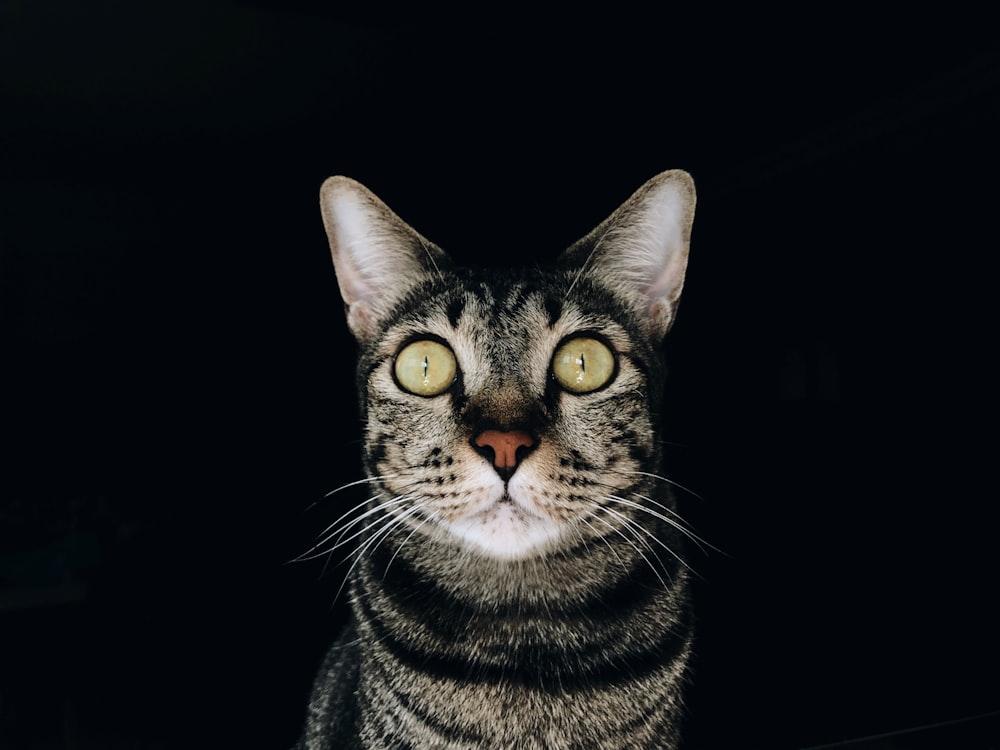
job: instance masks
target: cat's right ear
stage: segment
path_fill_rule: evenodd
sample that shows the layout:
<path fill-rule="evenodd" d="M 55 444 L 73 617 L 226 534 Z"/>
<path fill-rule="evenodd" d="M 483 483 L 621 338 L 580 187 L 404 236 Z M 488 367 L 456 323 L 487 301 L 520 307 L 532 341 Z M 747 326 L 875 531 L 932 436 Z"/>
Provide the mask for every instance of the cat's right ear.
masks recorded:
<path fill-rule="evenodd" d="M 344 176 L 334 176 L 324 181 L 320 193 L 321 210 L 339 286 L 346 309 L 348 326 L 356 338 L 362 342 L 372 339 L 394 304 L 408 289 L 427 272 L 435 272 L 448 264 L 447 256 L 403 221 L 376 196 L 358 182 Z"/>

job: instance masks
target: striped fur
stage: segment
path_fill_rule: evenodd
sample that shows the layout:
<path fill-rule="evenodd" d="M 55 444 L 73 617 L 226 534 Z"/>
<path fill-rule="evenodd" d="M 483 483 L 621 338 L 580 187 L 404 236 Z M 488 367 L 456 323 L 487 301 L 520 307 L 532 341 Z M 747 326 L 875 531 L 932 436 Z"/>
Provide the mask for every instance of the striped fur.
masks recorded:
<path fill-rule="evenodd" d="M 693 184 L 683 172 L 665 172 L 649 182 L 607 220 L 549 267 L 503 272 L 455 268 L 443 252 L 407 226 L 365 188 L 342 177 L 324 184 L 322 206 L 349 325 L 361 344 L 358 378 L 364 421 L 368 500 L 317 544 L 317 554 L 346 543 L 357 544 L 348 584 L 353 620 L 319 671 L 300 748 L 674 748 L 677 743 L 682 693 L 692 636 L 682 541 L 687 533 L 661 470 L 657 433 L 664 368 L 658 344 L 672 323 L 683 280 L 694 205 Z M 393 373 L 394 358 L 408 342 L 424 337 L 445 344 L 458 364 L 454 383 L 440 395 L 422 396 L 404 390 Z M 596 338 L 614 352 L 615 370 L 607 384 L 588 393 L 570 393 L 552 374 L 553 351 L 580 334 Z M 531 436 L 511 474 L 478 440 L 488 430 Z"/>

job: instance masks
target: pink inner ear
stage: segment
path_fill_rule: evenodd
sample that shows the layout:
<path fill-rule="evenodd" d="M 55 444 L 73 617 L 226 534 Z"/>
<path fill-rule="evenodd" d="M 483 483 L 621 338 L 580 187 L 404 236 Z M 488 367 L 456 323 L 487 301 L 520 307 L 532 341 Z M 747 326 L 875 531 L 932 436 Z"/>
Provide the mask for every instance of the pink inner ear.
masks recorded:
<path fill-rule="evenodd" d="M 654 278 L 652 283 L 647 291 L 647 296 L 654 300 L 665 299 L 671 303 L 675 303 L 679 297 L 683 284 L 687 259 L 687 254 L 682 242 L 678 242 L 672 247 L 666 250 L 668 257 L 658 277 Z"/>
<path fill-rule="evenodd" d="M 368 338 L 374 334 L 376 325 L 373 315 L 368 305 L 362 302 L 357 302 L 347 306 L 347 317 L 348 327 L 356 337 L 363 340 Z"/>

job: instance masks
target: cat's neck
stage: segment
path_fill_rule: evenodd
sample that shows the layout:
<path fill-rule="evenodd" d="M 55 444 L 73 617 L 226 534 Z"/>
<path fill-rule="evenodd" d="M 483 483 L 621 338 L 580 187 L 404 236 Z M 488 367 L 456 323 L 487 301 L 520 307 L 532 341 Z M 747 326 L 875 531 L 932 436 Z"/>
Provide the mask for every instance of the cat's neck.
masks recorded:
<path fill-rule="evenodd" d="M 471 610 L 492 613 L 506 608 L 523 612 L 528 609 L 557 610 L 587 606 L 594 591 L 613 591 L 620 587 L 640 585 L 666 589 L 666 581 L 685 572 L 676 556 L 646 548 L 625 537 L 605 540 L 600 543 L 588 542 L 551 554 L 520 560 L 495 559 L 445 541 L 423 540 L 419 544 L 405 543 L 405 534 L 398 540 L 388 539 L 369 557 L 365 566 L 372 581 L 383 593 L 395 588 L 411 597 L 416 589 L 425 589 L 420 595 L 429 607 L 438 596 L 444 597 L 451 608 L 459 601 Z M 674 530 L 667 528 L 661 534 L 668 538 Z"/>

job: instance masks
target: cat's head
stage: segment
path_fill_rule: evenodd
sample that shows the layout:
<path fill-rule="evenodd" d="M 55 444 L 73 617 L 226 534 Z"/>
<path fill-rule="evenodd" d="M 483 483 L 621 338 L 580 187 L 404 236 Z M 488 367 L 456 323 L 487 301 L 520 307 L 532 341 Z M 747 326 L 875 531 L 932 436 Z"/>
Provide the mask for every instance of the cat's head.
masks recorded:
<path fill-rule="evenodd" d="M 669 170 L 650 180 L 600 225 L 549 265 L 510 271 L 458 269 L 441 249 L 414 231 L 365 187 L 345 177 L 331 177 L 321 188 L 321 206 L 349 326 L 361 346 L 359 381 L 365 426 L 365 463 L 378 488 L 385 515 L 417 533 L 499 559 L 524 559 L 610 535 L 633 534 L 640 506 L 650 503 L 659 457 L 656 435 L 663 368 L 658 346 L 674 320 L 686 267 L 695 202 L 694 184 L 686 172 Z"/>

